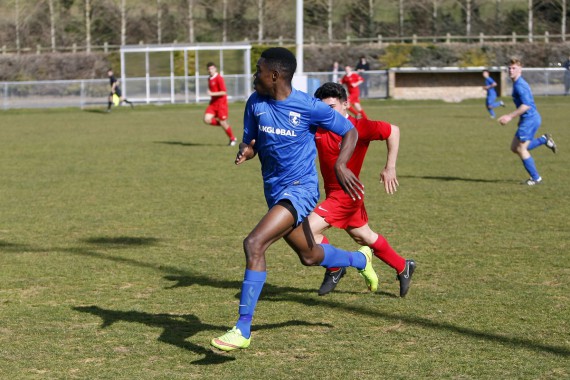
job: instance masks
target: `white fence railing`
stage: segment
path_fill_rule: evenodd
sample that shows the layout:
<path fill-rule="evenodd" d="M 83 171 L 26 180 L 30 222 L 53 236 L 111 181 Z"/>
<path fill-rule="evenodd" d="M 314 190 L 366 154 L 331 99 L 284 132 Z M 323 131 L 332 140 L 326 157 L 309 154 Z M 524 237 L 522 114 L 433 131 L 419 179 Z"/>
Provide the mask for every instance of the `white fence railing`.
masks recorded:
<path fill-rule="evenodd" d="M 41 108 L 106 106 L 109 92 L 109 81 L 105 79 L 95 80 L 31 81 L 21 82 L 0 82 L 0 107 L 4 110 L 19 108 Z M 207 76 L 184 77 L 150 77 L 148 91 L 145 78 L 128 78 L 123 85 L 123 92 L 129 100 L 139 104 L 183 104 L 207 102 L 210 98 L 207 94 Z M 523 74 L 537 96 L 546 96 L 563 95 L 565 91 L 564 79 L 570 80 L 570 73 L 562 68 L 525 68 Z M 366 71 L 367 86 L 363 88 L 361 98 L 387 98 L 389 93 L 388 70 Z M 224 75 L 230 102 L 246 100 L 252 91 L 251 86 L 245 85 L 252 82 L 252 75 Z M 308 72 L 307 92 L 311 94 L 323 83 L 334 80 L 333 72 Z M 512 90 L 512 83 L 507 79 L 504 93 L 508 95 Z"/>
<path fill-rule="evenodd" d="M 0 106 L 3 110 L 18 108 L 37 108 L 102 106 L 106 105 L 109 92 L 109 81 L 105 79 L 95 80 L 30 81 L 22 82 L 0 82 Z M 147 88 L 147 78 L 127 78 L 122 86 L 123 93 L 129 100 L 139 104 L 183 104 L 207 102 L 210 98 L 207 94 L 208 76 L 173 77 L 165 76 L 163 77 L 149 77 Z M 253 90 L 251 85 L 246 85 L 252 82 L 252 75 L 224 75 L 229 101 L 243 101 L 247 99 Z M 366 72 L 367 85 L 363 89 L 363 98 L 388 98 L 388 76 L 386 70 Z M 311 94 L 323 83 L 333 80 L 333 73 L 321 72 L 306 73 L 308 80 L 307 91 Z"/>
<path fill-rule="evenodd" d="M 454 35 L 450 33 L 428 36 L 414 34 L 405 36 L 387 36 L 379 35 L 372 37 L 355 37 L 347 36 L 341 39 L 316 38 L 312 36 L 304 41 L 304 46 L 337 45 L 343 45 L 347 46 L 354 45 L 377 44 L 381 45 L 388 44 L 449 43 L 458 43 L 481 44 L 498 42 L 512 44 L 529 42 L 550 43 L 563 43 L 570 40 L 570 34 L 551 33 L 547 31 L 542 34 L 520 34 L 514 33 L 498 35 L 488 35 L 484 33 L 469 35 Z M 70 53 L 87 52 L 102 52 L 107 53 L 120 50 L 121 45 L 111 44 L 106 42 L 101 45 L 79 45 L 75 43 L 70 46 L 46 46 L 39 45 L 22 47 L 17 49 L 15 43 L 0 46 L 0 54 L 38 54 L 66 52 Z M 271 46 L 296 45 L 296 38 L 280 36 L 274 39 L 252 40 L 244 40 L 248 43 Z M 139 41 L 140 45 L 153 42 Z M 178 41 L 173 41 L 172 44 L 178 44 Z"/>
<path fill-rule="evenodd" d="M 5 110 L 16 108 L 27 108 L 86 107 L 100 105 L 106 105 L 110 87 L 108 78 L 98 80 L 27 81 L 23 82 L 0 82 L 0 107 Z M 208 83 L 208 76 L 190 77 L 167 77 L 150 77 L 148 83 L 148 92 L 146 78 L 128 78 L 122 86 L 123 95 L 135 103 L 158 103 L 162 104 L 167 103 L 177 104 L 184 103 L 197 103 L 207 101 L 211 98 L 207 95 Z M 246 91 L 245 81 L 251 82 L 251 75 L 226 75 L 225 78 L 229 101 L 246 100 L 252 91 Z"/>
<path fill-rule="evenodd" d="M 523 76 L 530 85 L 535 96 L 549 96 L 564 95 L 567 89 L 566 86 L 570 87 L 570 71 L 563 68 L 523 68 Z M 512 82 L 507 79 L 504 93 L 508 95 L 512 93 Z"/>

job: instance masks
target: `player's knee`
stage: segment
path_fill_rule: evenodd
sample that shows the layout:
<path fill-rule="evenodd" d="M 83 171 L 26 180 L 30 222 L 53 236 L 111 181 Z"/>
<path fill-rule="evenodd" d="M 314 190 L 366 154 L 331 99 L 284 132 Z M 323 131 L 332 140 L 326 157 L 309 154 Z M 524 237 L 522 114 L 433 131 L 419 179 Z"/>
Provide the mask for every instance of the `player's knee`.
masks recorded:
<path fill-rule="evenodd" d="M 320 265 L 320 260 L 318 260 L 315 258 L 311 256 L 307 257 L 308 256 L 300 256 L 300 260 L 303 266 L 316 266 Z"/>
<path fill-rule="evenodd" d="M 257 237 L 252 235 L 248 235 L 243 241 L 243 245 L 244 251 L 246 255 L 246 259 L 252 259 L 258 256 L 263 254 L 265 245 L 266 244 Z"/>
<path fill-rule="evenodd" d="M 526 149 L 523 145 L 519 144 L 515 144 L 511 146 L 512 153 L 519 154 L 519 155 L 525 151 Z"/>
<path fill-rule="evenodd" d="M 299 254 L 299 258 L 303 266 L 317 266 L 321 264 L 322 258 L 319 258 L 319 255 L 317 255 L 315 249 L 311 250 L 307 250 L 306 252 L 300 252 Z"/>
<path fill-rule="evenodd" d="M 360 236 L 353 236 L 353 240 L 359 245 L 368 245 L 368 243 L 365 238 L 364 238 Z"/>
<path fill-rule="evenodd" d="M 213 115 L 209 114 L 206 114 L 203 119 L 204 123 L 209 124 L 210 124 L 213 118 Z"/>

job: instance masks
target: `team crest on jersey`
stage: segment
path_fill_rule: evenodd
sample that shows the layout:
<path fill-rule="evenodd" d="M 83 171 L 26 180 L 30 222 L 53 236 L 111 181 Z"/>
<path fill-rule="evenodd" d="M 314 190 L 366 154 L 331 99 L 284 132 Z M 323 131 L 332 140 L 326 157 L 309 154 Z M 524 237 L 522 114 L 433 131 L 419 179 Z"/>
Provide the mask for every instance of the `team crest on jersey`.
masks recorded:
<path fill-rule="evenodd" d="M 293 126 L 297 126 L 300 124 L 301 120 L 301 114 L 300 114 L 296 112 L 290 111 L 289 116 L 289 121 Z"/>

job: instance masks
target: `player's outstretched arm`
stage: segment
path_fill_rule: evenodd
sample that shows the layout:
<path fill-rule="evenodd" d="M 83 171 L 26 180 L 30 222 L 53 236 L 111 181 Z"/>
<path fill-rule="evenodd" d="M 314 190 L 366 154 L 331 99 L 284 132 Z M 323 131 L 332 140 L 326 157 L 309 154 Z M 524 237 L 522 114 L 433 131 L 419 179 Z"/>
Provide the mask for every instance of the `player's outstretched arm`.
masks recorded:
<path fill-rule="evenodd" d="M 399 127 L 391 124 L 391 133 L 386 141 L 387 149 L 387 159 L 386 164 L 380 175 L 380 182 L 384 184 L 385 191 L 389 194 L 393 194 L 396 192 L 399 185 L 396 173 L 396 163 L 399 149 L 400 133 Z"/>
<path fill-rule="evenodd" d="M 364 186 L 354 174 L 346 165 L 353 153 L 358 137 L 358 132 L 354 127 L 344 135 L 341 144 L 341 149 L 335 165 L 335 170 L 338 181 L 341 186 L 346 193 L 351 196 L 353 200 L 357 199 L 361 199 L 364 192 Z"/>
<path fill-rule="evenodd" d="M 254 157 L 255 157 L 256 153 L 254 149 L 255 139 L 254 139 L 249 143 L 250 144 L 240 143 L 238 152 L 235 160 L 235 164 L 238 165 Z"/>

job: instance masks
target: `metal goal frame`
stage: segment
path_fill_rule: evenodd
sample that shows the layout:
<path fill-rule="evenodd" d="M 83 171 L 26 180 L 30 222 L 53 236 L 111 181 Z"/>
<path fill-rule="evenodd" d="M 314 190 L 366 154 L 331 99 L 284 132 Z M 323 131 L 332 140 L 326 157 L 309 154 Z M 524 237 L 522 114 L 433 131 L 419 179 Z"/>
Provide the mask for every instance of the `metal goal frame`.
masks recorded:
<path fill-rule="evenodd" d="M 176 103 L 177 98 L 175 92 L 175 80 L 182 78 L 175 76 L 174 52 L 183 52 L 184 58 L 184 103 L 190 103 L 189 84 L 192 79 L 194 81 L 195 91 L 193 102 L 197 103 L 203 98 L 200 83 L 199 68 L 207 62 L 200 62 L 200 52 L 205 51 L 219 51 L 219 70 L 223 75 L 224 69 L 224 52 L 230 50 L 243 52 L 243 74 L 247 79 L 251 74 L 251 52 L 252 46 L 248 43 L 235 43 L 213 44 L 199 43 L 201 44 L 180 44 L 158 45 L 125 45 L 120 48 L 121 72 L 121 86 L 123 94 L 126 97 L 128 93 L 128 85 L 129 79 L 126 74 L 126 55 L 133 53 L 144 53 L 145 61 L 145 97 L 130 97 L 129 99 L 138 102 L 144 102 L 148 104 L 155 102 L 162 102 L 167 101 L 173 104 Z M 151 96 L 150 54 L 168 52 L 170 56 L 170 96 L 165 99 L 164 97 L 159 98 Z M 195 58 L 195 74 L 190 76 L 188 70 L 188 52 L 194 52 Z M 251 85 L 251 81 L 246 80 L 241 84 L 243 93 L 247 97 L 252 92 Z"/>

